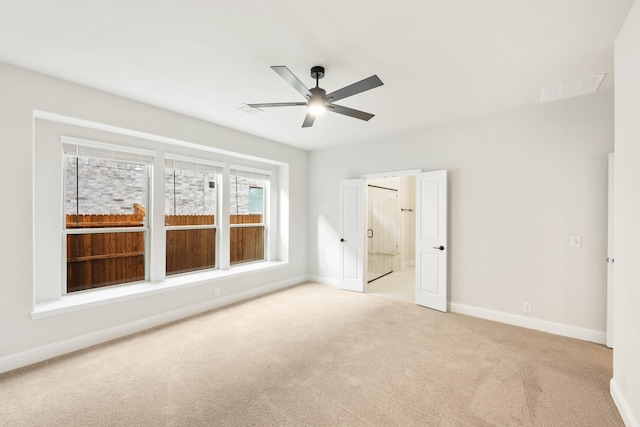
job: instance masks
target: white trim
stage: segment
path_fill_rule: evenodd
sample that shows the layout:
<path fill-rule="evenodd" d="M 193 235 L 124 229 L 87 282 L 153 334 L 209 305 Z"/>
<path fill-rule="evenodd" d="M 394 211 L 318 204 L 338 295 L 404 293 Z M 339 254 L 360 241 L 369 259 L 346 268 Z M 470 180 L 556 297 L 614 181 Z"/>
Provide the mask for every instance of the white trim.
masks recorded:
<path fill-rule="evenodd" d="M 361 175 L 361 178 L 367 180 L 385 178 L 405 176 L 410 176 L 419 174 L 424 171 L 421 169 L 413 169 L 409 170 L 397 171 L 366 174 Z"/>
<path fill-rule="evenodd" d="M 266 225 L 263 221 L 263 223 L 247 223 L 233 224 L 229 224 L 229 227 L 232 228 L 240 228 L 259 227 L 266 227 Z"/>
<path fill-rule="evenodd" d="M 128 284 L 124 286 L 107 287 L 84 292 L 67 294 L 58 299 L 35 304 L 31 317 L 34 320 L 105 305 L 185 288 L 191 286 L 206 285 L 221 280 L 287 267 L 289 263 L 279 262 L 258 262 L 235 267 L 231 270 L 210 270 L 179 275 L 170 276 L 159 282 L 145 282 Z"/>
<path fill-rule="evenodd" d="M 199 164 L 213 166 L 223 169 L 225 166 L 225 162 L 218 161 L 206 159 L 187 156 L 179 155 L 177 154 L 165 153 L 164 157 L 165 161 L 170 160 L 184 162 Z"/>
<path fill-rule="evenodd" d="M 55 113 L 39 110 L 34 110 L 33 115 L 34 119 L 40 119 L 58 123 L 66 124 L 127 136 L 168 144 L 181 147 L 225 155 L 237 158 L 281 166 L 287 164 L 283 162 L 218 148 L 213 147 L 197 143 L 189 142 L 177 139 L 129 129 L 83 119 L 80 119 Z"/>
<path fill-rule="evenodd" d="M 83 147 L 87 147 L 99 149 L 107 151 L 117 151 L 154 158 L 157 154 L 155 151 L 151 150 L 134 147 L 101 142 L 80 138 L 62 135 L 60 138 L 61 143 L 64 144 Z"/>
<path fill-rule="evenodd" d="M 606 332 L 589 329 L 575 326 L 528 317 L 477 307 L 454 303 L 449 303 L 449 308 L 452 312 L 490 320 L 512 325 L 554 334 L 596 343 L 605 345 L 606 341 Z"/>
<path fill-rule="evenodd" d="M 640 427 L 640 423 L 635 417 L 632 409 L 629 403 L 617 382 L 613 377 L 610 381 L 610 393 L 620 415 L 626 427 Z"/>
<path fill-rule="evenodd" d="M 188 225 L 168 226 L 164 226 L 165 230 L 169 231 L 178 230 L 191 230 L 210 229 L 214 229 L 218 228 L 218 224 L 203 224 L 199 225 Z"/>
<path fill-rule="evenodd" d="M 309 281 L 312 281 L 320 284 L 327 285 L 338 288 L 339 286 L 339 280 L 334 278 L 325 277 L 323 276 L 309 275 L 308 278 Z"/>
<path fill-rule="evenodd" d="M 249 172 L 266 175 L 270 176 L 272 175 L 272 171 L 264 169 L 255 168 L 241 165 L 233 164 L 229 164 L 230 170 L 235 170 L 240 171 Z"/>
<path fill-rule="evenodd" d="M 401 266 L 401 270 L 407 269 L 408 268 L 415 267 L 415 259 L 411 260 L 409 260 L 402 263 Z"/>
<path fill-rule="evenodd" d="M 124 324 L 34 348 L 0 358 L 0 373 L 20 368 L 58 356 L 129 335 L 154 327 L 228 305 L 306 282 L 307 276 L 299 276 L 247 291 L 197 304 Z"/>
<path fill-rule="evenodd" d="M 149 227 L 119 227 L 121 228 L 113 227 L 102 227 L 100 228 L 65 228 L 64 233 L 68 235 L 93 234 L 114 233 L 119 233 L 142 232 L 149 231 Z M 63 253 L 67 253 L 64 250 Z M 65 259 L 66 262 L 66 256 Z"/>

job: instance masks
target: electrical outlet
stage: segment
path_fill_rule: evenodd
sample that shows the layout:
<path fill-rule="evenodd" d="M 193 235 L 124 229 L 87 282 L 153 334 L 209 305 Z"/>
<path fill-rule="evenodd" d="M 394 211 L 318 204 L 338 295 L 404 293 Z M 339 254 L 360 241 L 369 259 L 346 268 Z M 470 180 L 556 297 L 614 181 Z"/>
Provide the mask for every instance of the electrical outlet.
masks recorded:
<path fill-rule="evenodd" d="M 581 247 L 581 236 L 571 236 L 570 239 L 570 247 L 579 248 Z"/>
<path fill-rule="evenodd" d="M 220 296 L 220 288 L 215 288 L 214 291 L 215 296 Z"/>
<path fill-rule="evenodd" d="M 532 304 L 528 302 L 524 302 L 523 305 L 522 311 L 525 313 L 530 314 L 532 313 Z"/>

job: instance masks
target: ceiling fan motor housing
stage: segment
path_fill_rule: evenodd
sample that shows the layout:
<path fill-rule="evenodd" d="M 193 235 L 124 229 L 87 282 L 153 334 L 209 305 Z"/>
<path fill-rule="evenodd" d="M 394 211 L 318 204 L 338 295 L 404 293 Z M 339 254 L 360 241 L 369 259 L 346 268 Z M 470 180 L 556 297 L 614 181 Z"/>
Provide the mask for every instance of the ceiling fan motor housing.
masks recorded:
<path fill-rule="evenodd" d="M 310 89 L 309 90 L 311 94 L 311 98 L 325 98 L 326 96 L 326 90 L 323 89 L 319 87 L 315 87 Z"/>

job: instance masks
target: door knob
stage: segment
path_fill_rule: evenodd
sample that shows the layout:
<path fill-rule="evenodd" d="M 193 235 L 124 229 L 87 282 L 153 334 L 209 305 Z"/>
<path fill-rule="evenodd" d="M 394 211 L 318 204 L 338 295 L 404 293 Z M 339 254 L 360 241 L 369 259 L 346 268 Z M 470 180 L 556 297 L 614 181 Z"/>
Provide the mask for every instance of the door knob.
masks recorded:
<path fill-rule="evenodd" d="M 341 237 L 340 242 L 345 242 L 345 240 L 346 239 L 342 238 Z"/>
<path fill-rule="evenodd" d="M 438 249 L 442 251 L 446 248 L 445 247 L 441 245 L 442 246 L 437 247 L 433 247 L 433 249 Z"/>

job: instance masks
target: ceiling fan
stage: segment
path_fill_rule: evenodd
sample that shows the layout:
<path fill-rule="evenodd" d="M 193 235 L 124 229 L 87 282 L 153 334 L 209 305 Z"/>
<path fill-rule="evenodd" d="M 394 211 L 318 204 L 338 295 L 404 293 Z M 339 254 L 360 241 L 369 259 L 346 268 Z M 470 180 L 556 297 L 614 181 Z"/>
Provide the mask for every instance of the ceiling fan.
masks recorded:
<path fill-rule="evenodd" d="M 335 104 L 334 102 L 363 92 L 374 88 L 383 85 L 383 82 L 375 75 L 362 80 L 342 88 L 331 93 L 327 94 L 326 91 L 318 86 L 318 81 L 324 77 L 325 73 L 324 67 L 320 66 L 315 66 L 311 68 L 311 77 L 316 80 L 316 87 L 309 89 L 285 66 L 272 66 L 271 68 L 277 73 L 302 95 L 308 100 L 304 102 L 264 103 L 256 104 L 246 104 L 250 107 L 260 109 L 260 108 L 294 106 L 307 106 L 307 114 L 302 125 L 303 128 L 312 126 L 317 115 L 322 113 L 328 111 L 368 121 L 375 115 Z"/>

